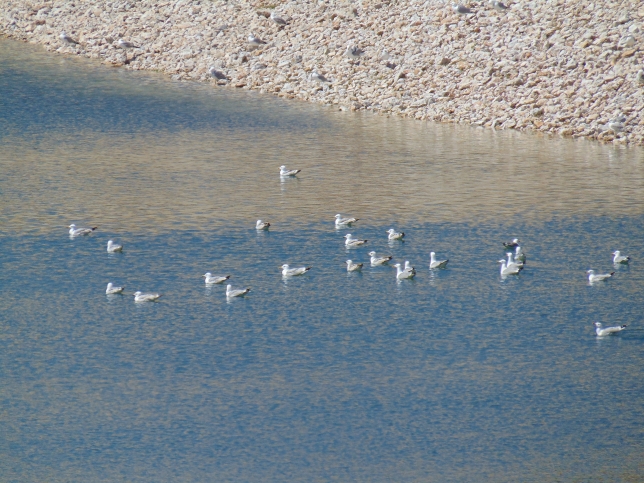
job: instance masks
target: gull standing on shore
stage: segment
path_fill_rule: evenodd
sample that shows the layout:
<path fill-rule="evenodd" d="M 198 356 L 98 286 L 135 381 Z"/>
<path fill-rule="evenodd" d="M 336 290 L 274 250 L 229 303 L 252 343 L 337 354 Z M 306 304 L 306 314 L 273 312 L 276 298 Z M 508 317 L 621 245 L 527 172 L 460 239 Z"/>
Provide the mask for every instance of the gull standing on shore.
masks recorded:
<path fill-rule="evenodd" d="M 318 82 L 323 85 L 332 83 L 331 82 L 331 81 L 321 74 L 314 70 L 311 74 L 311 79 L 314 81 Z"/>
<path fill-rule="evenodd" d="M 281 165 L 283 166 L 280 166 L 280 177 L 294 177 L 301 171 L 300 169 L 290 170 L 292 169 L 287 169 L 285 165 Z"/>
<path fill-rule="evenodd" d="M 283 27 L 284 26 L 288 25 L 287 21 L 277 14 L 275 10 L 273 10 L 270 15 L 270 19 L 279 26 Z"/>
<path fill-rule="evenodd" d="M 79 42 L 74 39 L 70 36 L 64 31 L 62 31 L 60 35 L 60 39 L 65 43 L 69 45 L 79 44 Z"/>
<path fill-rule="evenodd" d="M 383 265 L 389 262 L 394 257 L 390 256 L 382 257 L 377 257 L 375 251 L 370 251 L 369 254 L 371 258 L 370 261 L 372 266 L 378 266 Z"/>
<path fill-rule="evenodd" d="M 117 47 L 118 47 L 125 50 L 128 49 L 136 49 L 140 48 L 140 47 L 131 42 L 123 40 L 124 39 L 119 39 L 117 43 Z"/>
<path fill-rule="evenodd" d="M 363 263 L 355 263 L 354 264 L 352 260 L 347 260 L 346 263 L 348 272 L 359 271 L 363 268 Z"/>
<path fill-rule="evenodd" d="M 356 46 L 349 45 L 346 50 L 345 53 L 348 57 L 354 60 L 357 60 L 365 54 L 365 51 L 361 49 Z"/>
<path fill-rule="evenodd" d="M 397 232 L 392 228 L 388 230 L 387 229 L 388 236 L 388 240 L 392 241 L 395 240 L 401 240 L 404 238 L 405 234 L 404 232 Z"/>
<path fill-rule="evenodd" d="M 123 245 L 116 244 L 113 240 L 109 240 L 107 243 L 107 252 L 110 253 L 122 252 L 123 246 Z"/>
<path fill-rule="evenodd" d="M 347 234 L 344 238 L 345 238 L 345 246 L 348 247 L 355 247 L 360 246 L 365 244 L 369 241 L 368 240 L 364 240 L 358 239 L 353 238 L 351 234 Z"/>
<path fill-rule="evenodd" d="M 599 322 L 594 322 L 595 329 L 597 336 L 601 337 L 618 333 L 625 329 L 628 326 L 626 325 L 617 326 L 602 328 L 602 324 Z"/>
<path fill-rule="evenodd" d="M 69 228 L 69 233 L 70 237 L 83 236 L 87 235 L 91 233 L 97 229 L 99 227 L 83 228 L 85 227 L 78 228 L 77 229 L 75 224 L 71 224 L 68 228 Z"/>
<path fill-rule="evenodd" d="M 446 268 L 447 264 L 449 261 L 448 259 L 437 261 L 435 257 L 436 253 L 432 251 L 431 253 L 430 251 L 430 263 L 429 268 L 432 269 L 442 269 Z"/>
<path fill-rule="evenodd" d="M 264 222 L 261 220 L 257 220 L 256 226 L 256 230 L 262 230 L 266 231 L 270 227 L 270 223 L 268 222 Z"/>
<path fill-rule="evenodd" d="M 232 285 L 228 284 L 227 286 L 226 293 L 226 297 L 228 298 L 241 297 L 245 295 L 250 292 L 251 288 L 241 289 L 234 289 L 233 290 Z"/>
<path fill-rule="evenodd" d="M 214 78 L 218 80 L 228 80 L 228 77 L 222 72 L 218 70 L 213 66 L 209 68 L 209 74 Z"/>
<path fill-rule="evenodd" d="M 305 267 L 289 268 L 289 264 L 285 264 L 281 266 L 282 270 L 282 276 L 285 277 L 299 276 L 304 274 L 308 272 L 313 267 Z"/>
<path fill-rule="evenodd" d="M 212 284 L 220 284 L 227 280 L 231 277 L 230 275 L 224 276 L 213 276 L 212 273 L 208 272 L 201 276 L 205 278 L 205 283 L 209 285 Z"/>
<path fill-rule="evenodd" d="M 613 252 L 614 257 L 613 258 L 613 263 L 616 264 L 628 264 L 631 258 L 629 256 L 625 256 L 621 255 L 620 250 Z"/>
<path fill-rule="evenodd" d="M 107 295 L 118 294 L 122 294 L 123 291 L 125 287 L 120 287 L 114 286 L 111 282 L 107 284 L 106 293 Z"/>
<path fill-rule="evenodd" d="M 473 14 L 474 12 L 470 9 L 460 4 L 454 3 L 452 5 L 452 10 L 456 13 L 460 15 Z"/>
<path fill-rule="evenodd" d="M 261 39 L 253 34 L 251 33 L 248 38 L 248 43 L 256 47 L 266 44 L 266 42 Z"/>
<path fill-rule="evenodd" d="M 400 263 L 398 263 L 393 266 L 396 268 L 397 272 L 396 276 L 397 280 L 410 279 L 414 277 L 415 275 L 415 271 L 407 270 L 402 269 Z"/>
<path fill-rule="evenodd" d="M 588 279 L 591 284 L 595 282 L 604 281 L 614 276 L 615 272 L 613 272 L 605 274 L 595 274 L 595 271 L 591 269 L 587 271 Z"/>
<path fill-rule="evenodd" d="M 134 301 L 137 302 L 153 302 L 159 299 L 162 295 L 163 294 L 153 293 L 143 293 L 140 291 L 138 291 L 133 294 L 134 296 Z"/>
<path fill-rule="evenodd" d="M 496 10 L 500 12 L 503 12 L 509 9 L 509 7 L 500 1 L 496 0 L 489 0 L 489 4 Z"/>
<path fill-rule="evenodd" d="M 359 221 L 359 219 L 352 217 L 343 218 L 341 214 L 336 214 L 335 217 L 335 224 L 336 228 L 347 227 L 358 221 Z"/>

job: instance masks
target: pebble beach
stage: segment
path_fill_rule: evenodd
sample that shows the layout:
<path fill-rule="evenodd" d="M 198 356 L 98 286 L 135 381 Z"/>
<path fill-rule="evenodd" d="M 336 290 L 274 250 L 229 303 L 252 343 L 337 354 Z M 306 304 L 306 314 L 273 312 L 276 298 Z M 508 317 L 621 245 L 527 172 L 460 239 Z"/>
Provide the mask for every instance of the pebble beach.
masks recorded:
<path fill-rule="evenodd" d="M 235 2 L 199 0 L 159 1 L 61 1 L 5 0 L 0 6 L 0 35 L 33 43 L 62 55 L 79 55 L 121 68 L 163 72 L 174 79 L 208 82 L 215 88 L 250 89 L 282 97 L 318 103 L 340 110 L 365 111 L 435 122 L 469 124 L 494 129 L 511 129 L 621 144 L 644 145 L 644 72 L 642 68 L 644 29 L 644 5 L 637 1 L 581 1 L 473 2 L 459 4 L 468 13 L 460 13 L 454 4 L 437 1 L 289 2 Z"/>

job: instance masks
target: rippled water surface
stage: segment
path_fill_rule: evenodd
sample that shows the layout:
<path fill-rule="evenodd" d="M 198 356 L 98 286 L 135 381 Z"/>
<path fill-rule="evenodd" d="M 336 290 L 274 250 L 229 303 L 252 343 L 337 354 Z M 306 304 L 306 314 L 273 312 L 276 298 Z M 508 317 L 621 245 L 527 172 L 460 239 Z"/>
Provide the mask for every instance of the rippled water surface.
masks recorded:
<path fill-rule="evenodd" d="M 253 481 L 468 482 L 642 481 L 644 473 L 643 301 L 644 151 L 560 139 L 355 114 L 210 86 L 172 82 L 157 75 L 112 69 L 92 62 L 52 55 L 30 46 L 2 40 L 0 44 L 0 477 L 4 481 L 95 482 Z M 419 272 L 414 280 L 396 283 L 393 268 L 365 266 L 362 273 L 346 274 L 344 260 L 366 261 L 369 249 L 413 262 Z M 501 280 L 497 261 L 504 255 L 500 241 L 519 236 L 528 255 L 528 266 L 519 276 Z M 230 275 L 233 286 L 253 289 L 246 298 L 226 301 L 224 286 L 205 287 L 201 275 L 207 271 Z M 277 267 L 285 263 L 314 266 L 308 275 L 284 282 Z M 595 338 L 594 321 L 630 326 L 616 337 Z M 618 272 L 609 282 L 589 286 L 584 275 L 587 268 Z M 361 219 L 351 230 L 336 231 L 331 220 L 338 211 Z M 71 223 L 100 227 L 89 237 L 69 239 L 66 226 Z M 430 250 L 450 259 L 448 269 L 433 273 L 427 267 Z M 158 304 L 134 304 L 134 290 L 163 292 Z M 345 250 L 342 237 L 348 232 L 370 240 L 366 248 Z M 634 257 L 630 266 L 612 267 L 611 252 L 618 249 Z M 126 296 L 105 297 L 107 281 L 127 285 Z M 298 178 L 279 181 L 280 164 L 303 169 Z M 406 242 L 387 243 L 385 232 L 391 226 L 406 233 Z M 124 243 L 124 253 L 108 255 L 104 249 L 108 238 Z M 257 233 L 253 225 L 258 218 L 272 222 L 271 231 Z"/>

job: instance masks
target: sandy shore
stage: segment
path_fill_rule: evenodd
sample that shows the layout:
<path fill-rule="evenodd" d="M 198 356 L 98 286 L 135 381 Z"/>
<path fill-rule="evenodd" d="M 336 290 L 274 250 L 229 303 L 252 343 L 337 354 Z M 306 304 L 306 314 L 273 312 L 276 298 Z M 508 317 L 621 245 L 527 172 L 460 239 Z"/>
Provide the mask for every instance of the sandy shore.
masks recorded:
<path fill-rule="evenodd" d="M 613 2 L 556 0 L 507 3 L 508 10 L 496 9 L 488 1 L 464 3 L 473 13 L 457 14 L 451 4 L 435 1 L 287 2 L 232 2 L 203 0 L 156 1 L 6 0 L 0 3 L 0 34 L 34 43 L 59 53 L 81 55 L 126 68 L 162 71 L 177 79 L 208 81 L 218 87 L 254 89 L 284 97 L 334 105 L 343 110 L 365 110 L 432 121 L 467 123 L 499 129 L 529 130 L 624 144 L 644 144 L 644 119 L 639 118 L 644 106 L 644 73 L 642 69 L 644 30 L 644 4 L 634 0 Z M 254 45 L 248 41 L 251 33 L 266 43 Z M 271 18 L 271 11 L 287 25 Z M 70 40 L 61 39 L 63 30 Z M 352 57 L 348 47 L 357 49 Z"/>

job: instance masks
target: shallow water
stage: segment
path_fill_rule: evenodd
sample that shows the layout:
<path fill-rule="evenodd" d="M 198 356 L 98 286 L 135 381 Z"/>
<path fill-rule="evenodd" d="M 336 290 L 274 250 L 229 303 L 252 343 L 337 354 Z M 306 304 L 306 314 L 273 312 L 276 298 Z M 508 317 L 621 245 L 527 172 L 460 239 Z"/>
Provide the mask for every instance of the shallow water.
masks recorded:
<path fill-rule="evenodd" d="M 155 75 L 111 69 L 91 62 L 46 54 L 37 48 L 3 40 L 0 45 L 0 423 L 0 472 L 4 481 L 366 481 L 480 482 L 639 481 L 643 473 L 643 311 L 644 151 L 519 134 L 335 112 L 329 109 L 202 85 L 175 83 Z M 392 268 L 378 267 L 347 275 L 344 260 L 366 261 L 369 249 L 409 261 L 419 269 L 416 279 L 397 284 Z M 497 260 L 503 256 L 500 242 L 517 236 L 523 241 L 529 263 L 520 276 L 500 279 Z M 585 269 L 613 270 L 610 253 L 617 248 L 634 259 L 605 284 L 587 285 Z M 233 286 L 253 289 L 246 298 L 226 301 L 223 286 L 205 287 L 201 275 L 207 271 L 230 274 Z M 283 282 L 277 267 L 283 263 L 313 265 L 311 274 Z M 595 338 L 592 321 L 630 326 L 617 337 Z M 361 218 L 351 230 L 334 230 L 332 220 L 337 211 Z M 67 224 L 100 225 L 92 236 L 68 239 Z M 136 290 L 163 292 L 158 304 L 134 304 L 131 293 Z M 429 250 L 450 259 L 448 269 L 434 273 L 427 269 Z M 367 248 L 345 250 L 341 237 L 348 232 L 370 240 Z M 302 168 L 300 178 L 281 181 L 277 175 L 280 164 Z M 107 281 L 126 285 L 128 296 L 104 296 Z M 406 242 L 388 244 L 384 231 L 392 227 L 406 232 Z M 108 255 L 104 249 L 108 238 L 125 243 L 124 253 Z M 272 222 L 271 231 L 257 233 L 253 226 L 258 217 Z"/>

